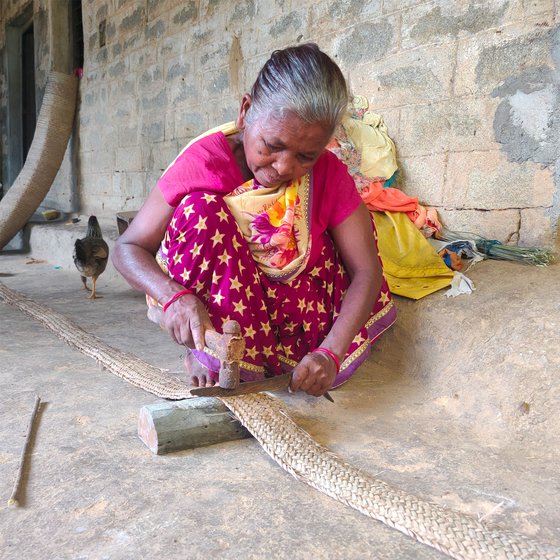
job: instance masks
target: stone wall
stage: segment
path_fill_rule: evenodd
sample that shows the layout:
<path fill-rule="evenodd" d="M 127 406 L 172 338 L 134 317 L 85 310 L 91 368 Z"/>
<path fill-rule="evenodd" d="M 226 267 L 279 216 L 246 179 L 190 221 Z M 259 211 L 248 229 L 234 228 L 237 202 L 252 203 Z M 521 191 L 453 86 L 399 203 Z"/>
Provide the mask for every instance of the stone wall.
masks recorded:
<path fill-rule="evenodd" d="M 554 0 L 494 0 L 488 3 L 463 0 L 230 0 L 83 0 L 85 60 L 76 137 L 78 144 L 75 168 L 82 212 L 111 216 L 118 211 L 138 208 L 161 173 L 187 141 L 209 127 L 234 118 L 241 95 L 250 86 L 260 66 L 274 48 L 313 39 L 337 61 L 350 81 L 353 91 L 368 96 L 371 109 L 382 114 L 397 145 L 400 170 L 399 187 L 437 209 L 447 226 L 521 244 L 552 244 L 560 212 L 560 90 L 558 76 L 560 61 L 559 3 Z"/>

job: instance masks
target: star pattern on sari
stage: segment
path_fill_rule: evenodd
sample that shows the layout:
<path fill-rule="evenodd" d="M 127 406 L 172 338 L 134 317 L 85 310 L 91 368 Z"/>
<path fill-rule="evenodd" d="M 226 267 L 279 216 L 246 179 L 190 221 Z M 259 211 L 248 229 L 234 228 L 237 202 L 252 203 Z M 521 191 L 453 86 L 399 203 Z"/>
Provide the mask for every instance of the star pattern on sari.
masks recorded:
<path fill-rule="evenodd" d="M 221 294 L 221 290 L 217 290 L 219 291 L 211 296 L 214 300 L 214 302 L 221 306 L 223 300 L 226 297 Z"/>
<path fill-rule="evenodd" d="M 218 232 L 220 231 L 215 231 L 217 232 L 210 238 L 213 242 L 212 247 L 214 247 L 218 244 L 222 244 L 223 243 L 223 239 L 225 235 L 225 234 Z"/>
<path fill-rule="evenodd" d="M 236 290 L 239 294 L 239 292 L 243 285 L 239 281 L 237 276 L 235 276 L 230 278 L 230 289 L 232 290 Z"/>
<path fill-rule="evenodd" d="M 207 228 L 206 222 L 208 218 L 207 216 L 205 217 L 199 216 L 199 219 L 197 223 L 194 227 L 198 232 L 200 235 L 201 231 L 208 229 Z"/>
<path fill-rule="evenodd" d="M 237 301 L 239 302 L 233 303 L 234 310 L 241 315 L 243 315 L 243 311 L 248 308 L 245 306 L 242 300 Z"/>
<path fill-rule="evenodd" d="M 184 216 L 187 221 L 192 213 L 193 214 L 195 212 L 194 207 L 194 203 L 190 205 L 185 207 L 183 211 Z"/>
<path fill-rule="evenodd" d="M 207 193 L 205 193 L 202 197 L 206 202 L 208 204 L 211 202 L 215 202 L 216 200 L 216 195 Z"/>
<path fill-rule="evenodd" d="M 390 302 L 389 292 L 385 292 L 381 291 L 380 293 L 380 297 L 378 300 L 378 302 L 383 304 L 384 305 Z"/>
<path fill-rule="evenodd" d="M 202 248 L 203 247 L 203 243 L 199 244 L 194 243 L 192 248 L 190 252 L 193 257 L 193 258 L 199 256 Z"/>
<path fill-rule="evenodd" d="M 306 352 L 320 344 L 331 328 L 333 320 L 337 318 L 344 293 L 349 284 L 348 275 L 330 241 L 322 243 L 321 256 L 303 270 L 291 281 L 284 282 L 273 275 L 269 276 L 261 267 L 260 261 L 252 258 L 250 252 L 253 244 L 248 243 L 220 194 L 193 192 L 183 200 L 167 230 L 160 250 L 162 267 L 167 266 L 170 275 L 186 287 L 191 288 L 203 302 L 214 325 L 221 332 L 225 323 L 232 317 L 239 322 L 246 342 L 245 358 L 248 372 L 256 376 L 266 368 L 272 373 L 279 374 L 286 363 L 296 364 Z M 363 328 L 353 341 L 349 353 L 368 343 L 369 331 Z M 386 282 L 379 294 L 376 308 L 391 301 Z"/>
<path fill-rule="evenodd" d="M 232 258 L 227 251 L 227 250 L 224 249 L 224 253 L 223 251 L 222 255 L 218 256 L 218 260 L 219 260 L 221 264 L 225 264 L 227 266 L 230 259 Z"/>
<path fill-rule="evenodd" d="M 363 337 L 361 333 L 357 333 L 359 334 L 353 339 L 353 343 L 360 345 L 367 340 L 367 339 Z"/>

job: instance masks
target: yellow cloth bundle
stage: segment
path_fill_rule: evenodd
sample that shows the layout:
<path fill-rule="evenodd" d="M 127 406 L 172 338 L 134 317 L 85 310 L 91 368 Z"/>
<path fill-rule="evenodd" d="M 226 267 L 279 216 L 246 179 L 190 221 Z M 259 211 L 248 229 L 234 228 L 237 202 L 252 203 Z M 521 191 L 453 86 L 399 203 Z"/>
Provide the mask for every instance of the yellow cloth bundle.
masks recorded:
<path fill-rule="evenodd" d="M 450 270 L 434 249 L 410 220 L 405 213 L 393 212 L 373 212 L 374 219 L 378 235 L 378 247 L 388 284 L 392 293 L 414 299 L 418 299 L 451 285 L 454 275 L 454 271 Z"/>

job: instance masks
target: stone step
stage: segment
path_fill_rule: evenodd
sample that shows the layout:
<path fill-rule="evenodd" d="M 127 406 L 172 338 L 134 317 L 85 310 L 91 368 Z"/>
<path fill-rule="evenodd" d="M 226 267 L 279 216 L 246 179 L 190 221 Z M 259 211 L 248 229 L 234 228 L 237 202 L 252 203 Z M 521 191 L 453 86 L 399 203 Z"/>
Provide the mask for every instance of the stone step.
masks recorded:
<path fill-rule="evenodd" d="M 27 230 L 29 250 L 26 254 L 31 258 L 39 260 L 45 260 L 54 267 L 59 267 L 64 270 L 76 270 L 73 260 L 74 246 L 76 239 L 85 237 L 89 215 L 77 215 L 64 221 L 27 224 Z M 112 218 L 108 217 L 98 216 L 99 221 L 103 236 L 108 245 L 111 252 L 118 237 L 118 232 L 116 216 Z M 120 277 L 110 260 L 101 278 L 107 281 Z"/>

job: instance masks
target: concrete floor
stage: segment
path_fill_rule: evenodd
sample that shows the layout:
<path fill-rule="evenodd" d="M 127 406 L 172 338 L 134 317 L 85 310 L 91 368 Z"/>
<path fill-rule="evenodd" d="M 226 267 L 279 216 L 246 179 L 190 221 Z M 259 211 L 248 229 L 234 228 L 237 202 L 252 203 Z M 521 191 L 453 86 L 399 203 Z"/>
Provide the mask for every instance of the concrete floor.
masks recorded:
<path fill-rule="evenodd" d="M 252 438 L 163 456 L 152 455 L 135 434 L 139 408 L 159 400 L 108 373 L 15 308 L 0 302 L 0 439 L 0 558 L 35 559 L 223 558 L 436 559 L 444 556 L 296 481 L 273 462 Z M 334 405 L 323 399 L 283 395 L 298 423 L 318 441 L 349 462 L 391 484 L 416 495 L 560 546 L 559 476 L 560 441 L 558 332 L 560 324 L 560 266 L 539 269 L 489 260 L 477 265 L 468 274 L 478 288 L 473 294 L 448 300 L 441 291 L 418 302 L 397 298 L 400 320 L 377 344 L 370 360 L 350 382 L 333 392 Z M 99 280 L 98 289 L 103 299 L 88 301 L 77 272 L 55 260 L 30 263 L 27 255 L 4 255 L 0 257 L 0 282 L 63 314 L 108 343 L 172 371 L 181 370 L 181 349 L 146 319 L 143 295 L 134 292 L 110 269 Z M 4 504 L 10 494 L 35 393 L 44 401 L 25 484 L 24 508 L 7 508 Z"/>

